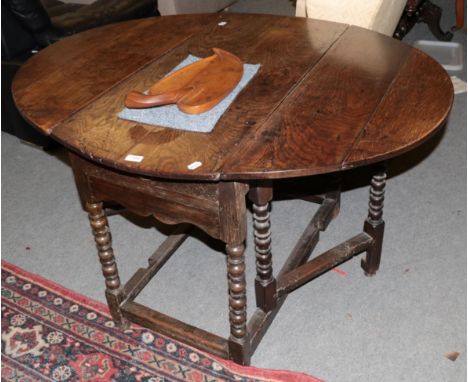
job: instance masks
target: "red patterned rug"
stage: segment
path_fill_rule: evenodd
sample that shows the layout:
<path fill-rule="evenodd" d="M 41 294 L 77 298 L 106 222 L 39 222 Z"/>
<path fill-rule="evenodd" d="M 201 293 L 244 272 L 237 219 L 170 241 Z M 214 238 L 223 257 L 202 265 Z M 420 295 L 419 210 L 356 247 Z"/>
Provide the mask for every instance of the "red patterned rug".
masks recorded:
<path fill-rule="evenodd" d="M 124 332 L 115 327 L 105 305 L 91 300 L 43 278 L 25 271 L 6 262 L 2 262 L 2 381 L 28 382 L 32 381 L 155 382 L 183 381 L 204 382 L 233 381 L 252 381 L 321 382 L 305 374 L 243 367 L 201 352 L 169 338 L 135 325 Z"/>

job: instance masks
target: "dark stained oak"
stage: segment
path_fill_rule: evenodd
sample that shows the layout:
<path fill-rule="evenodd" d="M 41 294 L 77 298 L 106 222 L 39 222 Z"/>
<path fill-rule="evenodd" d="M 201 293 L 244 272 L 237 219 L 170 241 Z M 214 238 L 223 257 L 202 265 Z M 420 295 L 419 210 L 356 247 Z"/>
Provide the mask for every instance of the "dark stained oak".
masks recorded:
<path fill-rule="evenodd" d="M 310 24 L 306 19 L 284 18 L 270 16 L 246 15 L 223 15 L 220 20 L 230 20 L 226 26 L 221 27 L 214 23 L 214 31 L 210 28 L 188 40 L 169 54 L 154 62 L 112 90 L 108 94 L 73 116 L 69 120 L 54 130 L 54 137 L 69 147 L 113 167 L 154 176 L 156 167 L 158 176 L 185 179 L 189 177 L 196 179 L 218 179 L 221 175 L 219 169 L 228 153 L 235 149 L 244 136 L 261 123 L 288 93 L 290 89 L 323 54 L 345 29 L 343 25 L 320 22 Z M 138 124 L 116 118 L 116 114 L 122 109 L 125 96 L 132 89 L 143 91 L 168 72 L 190 53 L 202 57 L 210 54 L 212 45 L 238 55 L 244 62 L 263 64 L 259 72 L 223 116 L 212 133 L 202 134 Z M 137 165 L 124 160 L 127 154 L 142 155 L 146 158 Z M 204 164 L 195 171 L 188 170 L 187 165 L 195 161 L 200 161 Z M 308 37 L 312 36 L 313 47 Z M 275 83 L 271 84 L 271 78 L 275 78 Z"/>
<path fill-rule="evenodd" d="M 381 35 L 356 27 L 350 27 L 283 102 L 276 112 L 248 139 L 243 150 L 227 158 L 224 168 L 226 173 L 247 174 L 254 177 L 263 177 L 263 172 L 274 172 L 273 177 L 283 177 L 292 173 L 299 176 L 310 172 L 315 173 L 337 170 L 346 154 L 348 149 L 354 142 L 378 104 L 409 53 L 410 47 Z"/>
<path fill-rule="evenodd" d="M 368 216 L 364 224 L 363 231 L 373 239 L 372 245 L 367 250 L 366 258 L 361 260 L 361 265 L 364 270 L 366 275 L 373 276 L 379 268 L 382 248 L 385 225 L 383 218 L 383 211 L 385 190 L 386 178 L 386 165 L 380 165 L 371 181 L 371 186 L 369 192 L 369 207 Z"/>
<path fill-rule="evenodd" d="M 254 236 L 256 259 L 256 274 L 255 285 L 257 306 L 265 311 L 273 309 L 276 305 L 276 281 L 273 275 L 273 269 L 271 247 L 270 203 L 273 197 L 273 186 L 269 181 L 252 185 L 248 195 L 250 200 L 252 201 Z"/>
<path fill-rule="evenodd" d="M 75 35 L 55 44 L 49 49 L 41 51 L 20 68 L 19 73 L 12 85 L 13 94 L 23 116 L 45 133 L 50 134 L 58 123 L 62 122 L 75 112 L 91 101 L 97 98 L 110 88 L 153 60 L 166 53 L 201 29 L 215 17 L 192 17 L 184 16 L 176 19 L 162 18 L 156 22 L 151 18 L 140 21 L 123 23 L 113 27 L 105 27 Z M 158 43 L 154 42 L 154 36 L 158 36 Z"/>
<path fill-rule="evenodd" d="M 453 85 L 445 70 L 428 56 L 419 50 L 413 49 L 410 56 L 394 81 L 393 85 L 382 100 L 374 114 L 349 152 L 343 163 L 344 168 L 354 167 L 371 162 L 377 162 L 408 151 L 425 141 L 437 132 L 437 128 L 427 128 L 443 125 L 453 101 Z M 433 87 L 437 82 L 437 88 Z"/>
<path fill-rule="evenodd" d="M 71 153 L 70 156 L 76 182 L 81 198 L 84 203 L 92 201 L 102 201 L 118 203 L 130 211 L 141 216 L 152 216 L 167 224 L 189 223 L 199 227 L 216 239 L 231 240 L 228 232 L 223 232 L 220 227 L 219 221 L 225 218 L 220 214 L 219 191 L 220 183 L 166 182 L 161 180 L 144 178 L 138 176 L 112 171 L 104 167 L 96 166 L 91 162 Z M 236 216 L 232 214 L 231 220 Z M 235 221 L 239 225 L 239 220 Z"/>
<path fill-rule="evenodd" d="M 131 321 L 146 327 L 151 327 L 157 325 L 159 333 L 167 335 L 175 339 L 183 341 L 191 346 L 195 346 L 200 349 L 222 357 L 227 358 L 228 354 L 227 347 L 227 342 L 225 339 L 201 329 L 187 324 L 135 302 L 127 302 L 122 305 L 122 310 Z"/>
<path fill-rule="evenodd" d="M 308 19 L 258 15 L 219 14 L 152 18 L 103 27 L 68 38 L 39 53 L 22 67 L 13 85 L 14 96 L 20 112 L 42 131 L 49 134 L 69 148 L 91 159 L 115 168 L 140 174 L 174 179 L 229 180 L 278 178 L 311 175 L 353 167 L 390 158 L 423 142 L 443 124 L 451 107 L 453 95 L 449 77 L 437 63 L 422 53 L 391 38 L 356 27 Z M 190 53 L 204 58 L 209 56 L 213 47 L 224 49 L 240 57 L 244 62 L 262 64 L 261 69 L 222 117 L 212 133 L 204 134 L 139 124 L 118 119 L 115 115 L 122 109 L 125 96 L 130 90 L 144 91 L 161 78 Z M 145 156 L 140 164 L 124 160 L 128 154 Z M 196 171 L 186 167 L 195 160 L 203 163 Z"/>
<path fill-rule="evenodd" d="M 295 84 L 314 64 L 323 55 L 330 45 L 345 30 L 342 25 L 334 24 L 328 25 L 321 23 L 307 25 L 305 19 L 288 19 L 265 16 L 249 16 L 240 19 L 225 15 L 229 25 L 239 23 L 238 27 L 230 32 L 221 44 L 215 33 L 213 43 L 210 35 L 189 48 L 206 55 L 197 44 L 209 45 L 214 44 L 239 56 L 246 63 L 261 63 L 261 69 L 221 118 L 213 132 L 207 134 L 179 132 L 175 138 L 166 140 L 157 153 L 152 149 L 154 143 L 173 133 L 158 131 L 147 135 L 142 142 L 124 154 L 146 155 L 139 168 L 145 173 L 154 175 L 153 168 L 160 168 L 159 176 L 165 176 L 166 171 L 179 178 L 192 177 L 202 179 L 210 178 L 217 179 L 221 178 L 223 162 L 228 154 L 239 149 L 244 138 L 253 129 L 260 125 L 281 102 Z M 194 161 L 200 161 L 204 164 L 195 171 L 188 171 L 186 166 Z"/>
<path fill-rule="evenodd" d="M 122 328 L 135 322 L 202 349 L 243 364 L 249 364 L 251 356 L 290 292 L 360 252 L 367 252 L 362 264 L 365 274 L 374 275 L 379 267 L 384 232 L 383 207 L 385 172 L 378 164 L 415 147 L 429 138 L 444 124 L 453 103 L 453 89 L 449 76 L 433 59 L 411 47 L 391 38 L 357 27 L 311 19 L 261 15 L 222 14 L 149 18 L 107 26 L 70 37 L 40 52 L 20 68 L 13 85 L 13 94 L 20 113 L 41 131 L 63 144 L 69 151 L 76 183 L 83 206 L 87 209 L 106 285 L 106 296 L 113 319 Z M 189 54 L 204 58 L 212 55 L 212 48 L 223 49 L 239 57 L 243 62 L 262 65 L 257 74 L 240 93 L 220 119 L 211 133 L 199 133 L 135 123 L 117 118 L 126 96 L 132 90 L 143 92 L 161 79 Z M 225 339 L 133 302 L 135 298 L 183 242 L 192 225 L 225 244 L 230 336 Z M 340 209 L 340 188 L 336 181 L 317 195 L 307 195 L 304 199 L 321 204 L 276 276 L 269 209 L 276 183 L 270 179 L 300 177 L 335 172 L 376 162 L 378 169 L 371 182 L 368 213 L 363 232 L 308 261 L 321 235 Z M 165 223 L 179 226 L 148 260 L 147 268 L 139 268 L 125 285 L 121 285 L 114 256 L 104 203 L 118 206 L 142 216 L 152 216 Z M 247 196 L 252 203 L 256 264 L 255 292 L 257 309 L 247 321 L 247 281 L 245 276 Z M 126 160 L 128 154 L 142 157 L 141 163 Z M 203 165 L 193 170 L 187 166 L 198 160 Z"/>
<path fill-rule="evenodd" d="M 106 289 L 105 293 L 113 320 L 122 327 L 128 326 L 128 322 L 122 314 L 118 307 L 122 301 L 121 298 L 121 291 L 122 287 L 120 281 L 118 270 L 113 251 L 111 235 L 109 230 L 107 218 L 103 210 L 103 203 L 87 203 L 86 208 L 89 218 L 90 223 L 95 240 L 102 271 L 106 285 Z"/>
<path fill-rule="evenodd" d="M 366 233 L 362 232 L 343 243 L 333 248 L 291 271 L 278 278 L 278 287 L 277 292 L 279 296 L 286 294 L 297 288 L 335 266 L 345 261 L 351 257 L 369 248 L 372 243 L 372 237 Z"/>

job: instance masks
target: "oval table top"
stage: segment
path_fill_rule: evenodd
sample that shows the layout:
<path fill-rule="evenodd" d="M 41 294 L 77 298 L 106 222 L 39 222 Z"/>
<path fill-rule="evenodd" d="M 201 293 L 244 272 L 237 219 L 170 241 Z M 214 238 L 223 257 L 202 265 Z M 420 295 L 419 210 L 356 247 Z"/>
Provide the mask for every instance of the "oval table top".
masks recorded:
<path fill-rule="evenodd" d="M 264 15 L 222 13 L 202 15 L 185 15 L 149 18 L 105 26 L 69 37 L 39 52 L 21 67 L 13 82 L 13 96 L 22 115 L 35 126 L 73 151 L 104 165 L 132 173 L 163 178 L 212 181 L 280 178 L 311 175 L 342 170 L 387 159 L 414 148 L 433 134 L 446 120 L 453 101 L 453 88 L 447 72 L 434 60 L 420 51 L 389 37 L 354 26 L 310 19 Z M 143 91 L 165 75 L 189 54 L 204 58 L 211 55 L 213 46 L 232 52 L 247 63 L 261 64 L 260 70 L 229 107 L 211 133 L 199 133 L 142 124 L 119 119 L 116 115 L 122 109 L 125 96 L 131 90 Z M 140 163 L 125 160 L 128 154 L 144 157 Z M 202 162 L 200 167 L 191 170 L 189 165 L 197 161 Z"/>

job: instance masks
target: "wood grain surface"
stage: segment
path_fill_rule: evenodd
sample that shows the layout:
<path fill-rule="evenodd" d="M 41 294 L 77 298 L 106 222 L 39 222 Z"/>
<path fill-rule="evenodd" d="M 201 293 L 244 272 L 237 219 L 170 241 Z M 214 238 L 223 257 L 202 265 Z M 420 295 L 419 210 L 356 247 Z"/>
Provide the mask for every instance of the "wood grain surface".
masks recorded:
<path fill-rule="evenodd" d="M 343 167 L 348 168 L 384 159 L 389 155 L 397 155 L 410 150 L 430 137 L 437 131 L 436 127 L 442 125 L 453 102 L 453 85 L 445 70 L 439 65 L 427 65 L 427 57 L 424 53 L 413 48 L 404 68 L 398 74 L 391 88 L 384 97 L 359 137 L 350 149 L 348 154 L 343 162 Z M 433 88 L 437 83 L 437 91 Z M 419 106 L 421 110 L 413 110 Z"/>
<path fill-rule="evenodd" d="M 18 72 L 13 85 L 14 98 L 23 116 L 39 129 L 81 155 L 110 167 L 138 174 L 174 179 L 201 180 L 231 180 L 281 178 L 325 173 L 388 159 L 421 144 L 444 124 L 453 102 L 453 89 L 447 73 L 430 57 L 396 40 L 361 28 L 310 19 L 263 15 L 224 14 L 190 15 L 151 18 L 107 26 L 76 35 L 51 46 L 30 59 Z M 189 54 L 204 57 L 210 56 L 213 46 L 231 52 L 247 63 L 261 64 L 260 70 L 220 119 L 212 133 L 198 133 L 141 124 L 119 119 L 116 115 L 123 107 L 125 96 L 130 90 L 144 91 L 165 75 Z M 140 163 L 126 161 L 128 154 L 144 157 Z M 201 166 L 193 170 L 186 167 L 197 160 Z"/>
<path fill-rule="evenodd" d="M 44 132 L 50 134 L 56 125 L 130 75 L 153 60 L 168 52 L 185 40 L 202 29 L 213 17 L 205 16 L 182 16 L 175 19 L 159 17 L 156 23 L 153 18 L 144 19 L 138 22 L 128 22 L 91 30 L 71 36 L 38 53 L 22 66 L 12 85 L 14 97 L 24 117 Z"/>
<path fill-rule="evenodd" d="M 242 151 L 228 157 L 224 167 L 225 171 L 232 174 L 247 174 L 256 178 L 261 177 L 263 172 L 275 170 L 274 176 L 282 177 L 284 172 L 306 175 L 310 171 L 321 172 L 336 169 L 376 108 L 402 64 L 406 59 L 410 48 L 386 37 L 357 27 L 350 27 L 319 62 L 311 70 L 272 116 L 246 140 L 246 144 Z M 250 159 L 245 162 L 244 157 Z"/>

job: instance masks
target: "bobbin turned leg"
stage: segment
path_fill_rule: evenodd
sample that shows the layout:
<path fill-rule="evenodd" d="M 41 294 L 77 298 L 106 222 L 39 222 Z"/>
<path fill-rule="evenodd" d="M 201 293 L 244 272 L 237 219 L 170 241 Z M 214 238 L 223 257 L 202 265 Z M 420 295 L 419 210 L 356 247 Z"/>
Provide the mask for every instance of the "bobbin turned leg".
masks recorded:
<path fill-rule="evenodd" d="M 93 234 L 95 238 L 99 258 L 102 268 L 102 272 L 105 278 L 106 290 L 105 294 L 112 317 L 115 322 L 119 327 L 124 328 L 128 327 L 128 322 L 124 317 L 121 311 L 120 305 L 123 299 L 123 294 L 120 282 L 117 266 L 112 247 L 111 236 L 108 225 L 107 219 L 104 213 L 102 203 L 86 203 L 86 209 L 88 213 L 89 219 Z"/>
<path fill-rule="evenodd" d="M 221 182 L 219 186 L 220 218 L 220 230 L 221 232 L 220 239 L 226 243 L 229 309 L 230 335 L 228 342 L 228 358 L 238 363 L 244 365 L 249 365 L 251 353 L 250 349 L 249 334 L 247 330 L 247 310 L 245 264 L 246 215 L 245 196 L 248 191 L 248 187 L 246 184 L 234 182 Z"/>
<path fill-rule="evenodd" d="M 273 275 L 271 247 L 270 215 L 269 210 L 271 201 L 273 196 L 271 183 L 262 183 L 253 188 L 249 192 L 249 198 L 253 203 L 253 215 L 254 237 L 256 257 L 256 273 L 255 286 L 257 307 L 261 308 L 263 311 L 268 312 L 276 307 L 276 281 Z"/>
<path fill-rule="evenodd" d="M 368 216 L 364 224 L 364 231 L 373 238 L 374 241 L 367 251 L 365 259 L 362 258 L 361 265 L 364 270 L 366 275 L 371 276 L 375 274 L 379 268 L 380 263 L 385 223 L 382 218 L 383 214 L 383 207 L 386 179 L 386 168 L 383 164 L 378 167 L 376 172 L 371 181 L 370 191 Z"/>
<path fill-rule="evenodd" d="M 247 320 L 246 297 L 245 264 L 245 259 L 244 254 L 245 248 L 244 244 L 238 244 L 236 245 L 226 244 L 228 275 L 229 301 L 229 311 L 230 329 L 229 348 L 230 358 L 241 364 L 250 364 L 250 352 L 248 346 L 247 326 L 246 325 Z"/>

